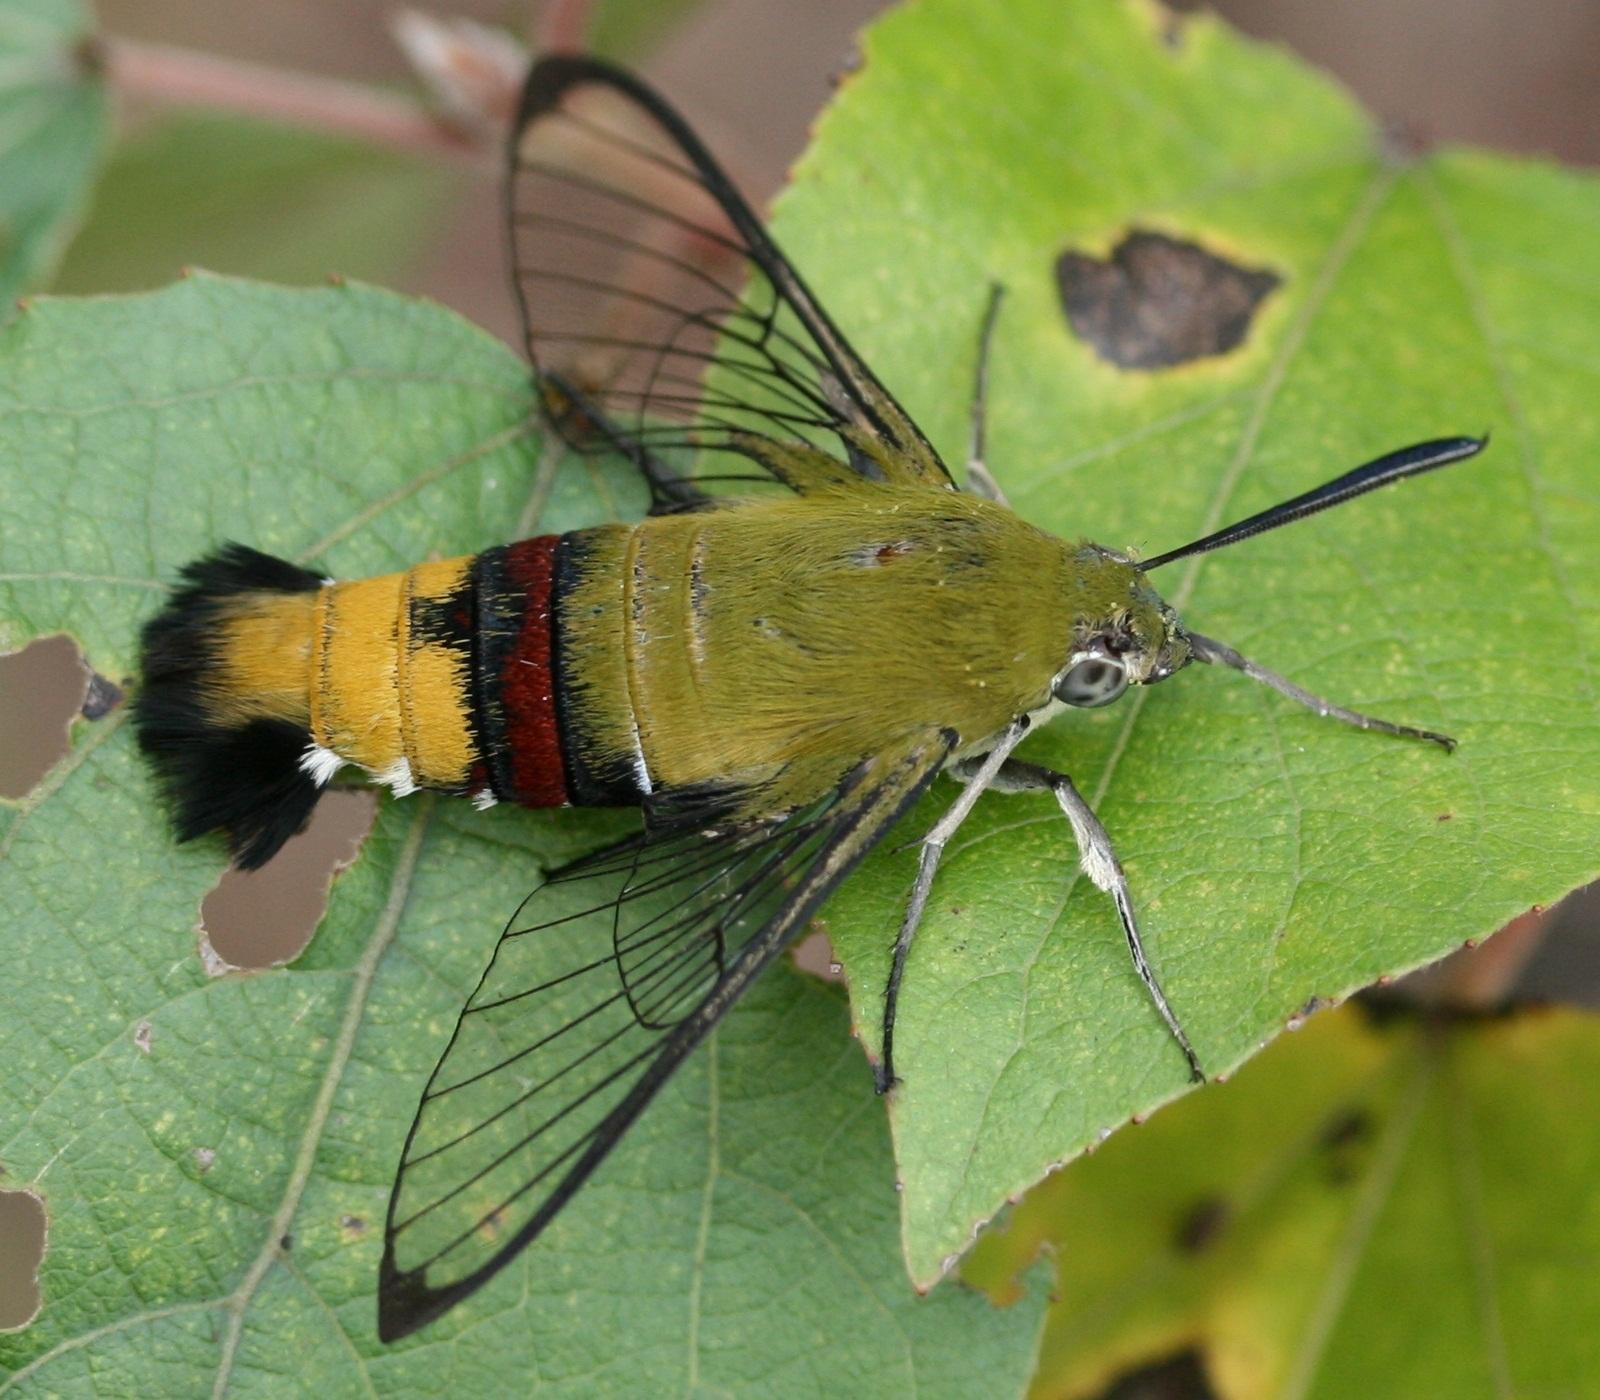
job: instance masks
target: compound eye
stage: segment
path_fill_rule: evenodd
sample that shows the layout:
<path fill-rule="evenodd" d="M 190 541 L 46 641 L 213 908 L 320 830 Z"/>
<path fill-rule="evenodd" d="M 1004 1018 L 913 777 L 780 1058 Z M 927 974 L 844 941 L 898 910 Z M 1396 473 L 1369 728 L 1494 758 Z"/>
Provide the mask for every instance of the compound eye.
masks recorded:
<path fill-rule="evenodd" d="M 1106 705 L 1121 696 L 1128 684 L 1126 671 L 1120 662 L 1112 658 L 1097 655 L 1083 659 L 1072 666 L 1055 684 L 1054 693 L 1061 702 L 1077 707 L 1092 708 Z"/>

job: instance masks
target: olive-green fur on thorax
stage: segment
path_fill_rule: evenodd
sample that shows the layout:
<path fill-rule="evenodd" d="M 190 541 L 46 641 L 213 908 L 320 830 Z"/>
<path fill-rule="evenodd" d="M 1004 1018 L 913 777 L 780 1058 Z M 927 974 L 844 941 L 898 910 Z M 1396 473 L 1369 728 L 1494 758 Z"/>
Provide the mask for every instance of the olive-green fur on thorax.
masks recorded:
<path fill-rule="evenodd" d="M 821 796 L 864 756 L 931 729 L 955 730 L 958 754 L 980 750 L 1013 720 L 1050 704 L 1052 681 L 1084 644 L 1109 632 L 1122 637 L 1130 680 L 1143 680 L 1172 655 L 1172 617 L 1129 560 L 1093 545 L 1067 543 L 1025 522 L 1003 506 L 956 492 L 857 481 L 847 488 L 752 500 L 598 531 L 583 576 L 563 605 L 563 643 L 584 686 L 571 702 L 584 705 L 589 731 L 615 744 L 617 759 L 641 758 L 655 790 L 709 784 L 751 791 L 751 812 L 774 813 Z"/>

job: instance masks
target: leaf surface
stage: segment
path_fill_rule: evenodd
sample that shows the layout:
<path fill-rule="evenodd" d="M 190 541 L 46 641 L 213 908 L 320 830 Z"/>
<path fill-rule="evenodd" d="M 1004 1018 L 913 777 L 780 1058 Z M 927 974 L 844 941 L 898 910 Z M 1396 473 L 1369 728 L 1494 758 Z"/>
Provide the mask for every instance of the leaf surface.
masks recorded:
<path fill-rule="evenodd" d="M 1022 752 L 1071 774 L 1117 842 L 1156 972 L 1210 1072 L 1238 1065 L 1304 1007 L 1425 962 L 1600 872 L 1600 571 L 1596 375 L 1600 370 L 1600 181 L 1551 166 L 1460 150 L 1404 161 L 1345 94 L 1279 49 L 1245 41 L 1211 18 L 1178 19 L 1145 5 L 1019 0 L 1000 25 L 983 5 L 927 0 L 895 10 L 867 34 L 864 65 L 829 110 L 776 218 L 776 233 L 862 352 L 953 463 L 963 462 L 977 331 L 991 280 L 1007 287 L 992 360 L 988 463 L 1021 515 L 1054 532 L 1153 555 L 1411 441 L 1492 430 L 1491 449 L 1468 463 L 1151 577 L 1193 626 L 1336 701 L 1458 736 L 1455 757 L 1322 721 L 1240 676 L 1199 666 L 1103 710 L 1062 716 Z M 1079 878 L 1071 832 L 1048 796 L 988 797 L 949 846 L 906 976 L 895 1054 L 903 1083 L 892 1106 L 909 1270 L 923 1284 L 937 1278 L 999 1205 L 1117 1125 L 1185 1091 L 1186 1067 L 1135 977 L 1110 902 Z M 1062 310 L 1055 265 L 1067 248 L 1104 258 L 1131 229 L 1151 229 L 1277 278 L 1237 350 L 1159 370 L 1119 369 L 1070 328 Z M 860 872 L 828 911 L 865 1039 L 875 1046 L 889 952 L 915 859 L 910 851 Z M 948 787 L 924 804 L 923 824 L 950 798 Z"/>

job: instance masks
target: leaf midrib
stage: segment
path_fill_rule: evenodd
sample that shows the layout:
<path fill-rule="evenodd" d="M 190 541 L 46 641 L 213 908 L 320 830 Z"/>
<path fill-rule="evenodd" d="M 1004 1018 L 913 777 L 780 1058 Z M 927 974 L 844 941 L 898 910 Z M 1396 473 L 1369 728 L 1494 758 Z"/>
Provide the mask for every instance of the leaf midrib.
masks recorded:
<path fill-rule="evenodd" d="M 280 1257 L 281 1239 L 288 1234 L 315 1165 L 317 1152 L 364 1017 L 367 1000 L 384 954 L 395 937 L 411 888 L 436 799 L 427 793 L 420 795 L 412 823 L 396 861 L 387 898 L 357 966 L 346 1009 L 278 1207 L 270 1220 L 263 1246 L 226 1305 L 231 1316 L 221 1346 L 212 1396 L 224 1396 L 232 1371 L 248 1307 L 263 1279 Z"/>

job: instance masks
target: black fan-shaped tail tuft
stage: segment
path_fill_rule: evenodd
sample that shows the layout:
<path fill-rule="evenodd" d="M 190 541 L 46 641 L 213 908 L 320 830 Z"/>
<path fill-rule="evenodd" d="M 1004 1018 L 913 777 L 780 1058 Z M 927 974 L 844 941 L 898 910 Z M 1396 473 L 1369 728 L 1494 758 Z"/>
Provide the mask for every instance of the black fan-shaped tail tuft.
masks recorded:
<path fill-rule="evenodd" d="M 316 592 L 323 582 L 317 576 L 284 561 L 234 543 L 184 568 L 181 583 L 162 612 L 145 625 L 142 640 L 142 683 L 132 710 L 140 746 L 153 764 L 170 803 L 179 840 L 189 840 L 215 830 L 225 831 L 237 867 L 258 869 L 307 823 L 322 790 L 300 765 L 312 737 L 308 729 L 289 720 L 267 716 L 245 717 L 218 712 L 218 670 L 223 624 L 243 594 Z"/>

